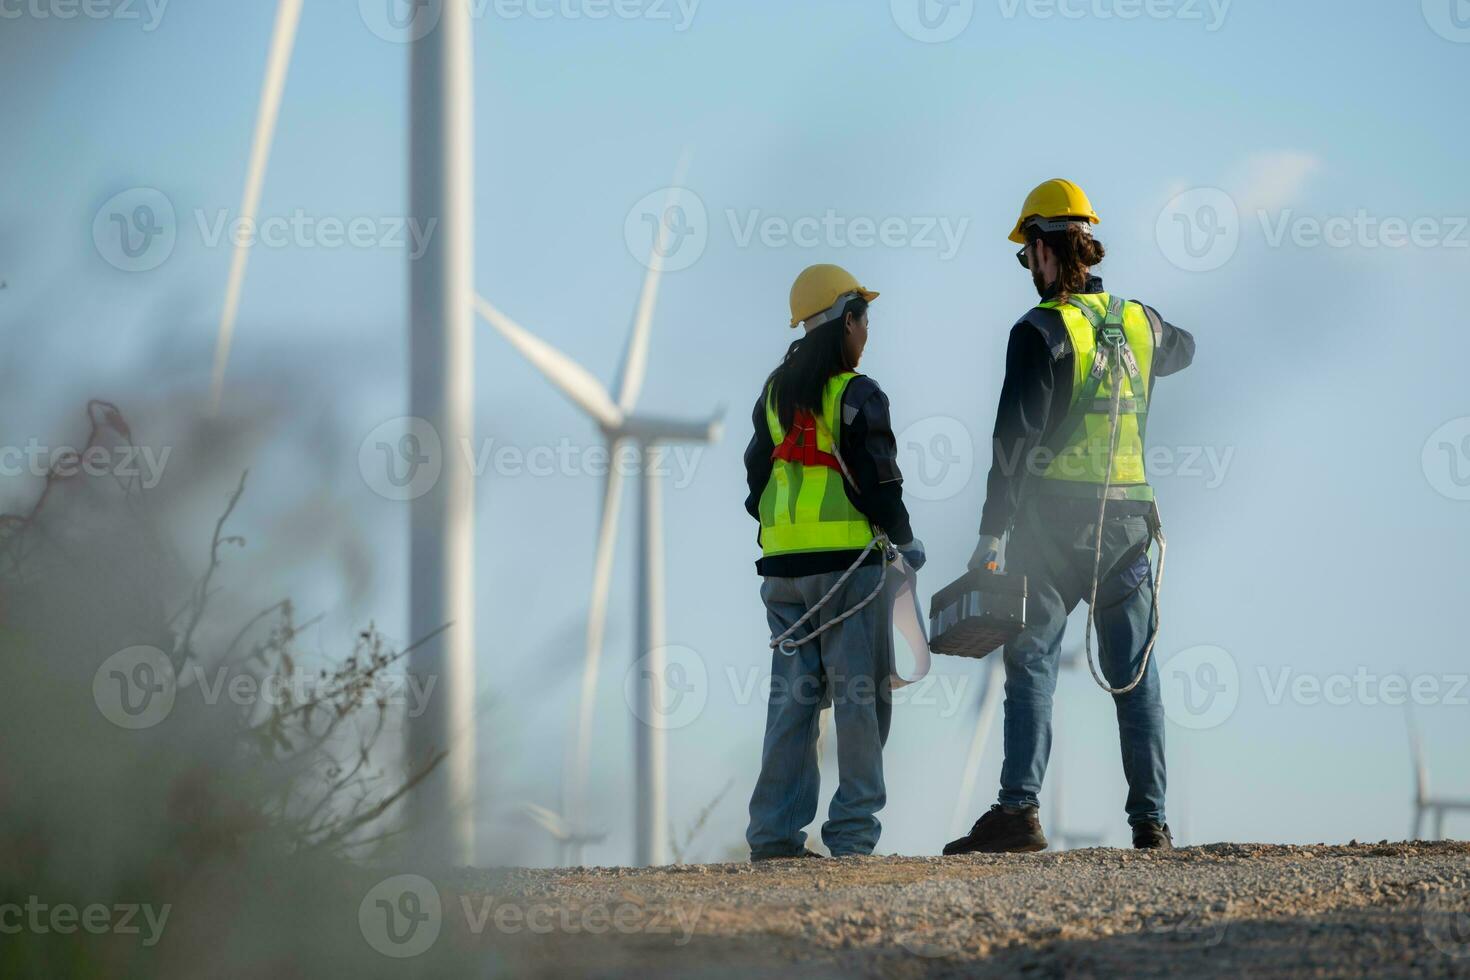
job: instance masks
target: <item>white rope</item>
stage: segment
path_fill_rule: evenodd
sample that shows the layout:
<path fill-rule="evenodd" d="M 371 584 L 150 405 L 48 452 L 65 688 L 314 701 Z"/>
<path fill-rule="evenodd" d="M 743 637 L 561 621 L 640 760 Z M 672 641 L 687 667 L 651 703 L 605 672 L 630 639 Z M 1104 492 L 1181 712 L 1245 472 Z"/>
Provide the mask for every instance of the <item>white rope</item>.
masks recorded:
<path fill-rule="evenodd" d="M 794 656 L 799 647 L 812 640 L 854 615 L 875 599 L 882 591 L 886 582 L 886 571 L 893 560 L 892 549 L 886 536 L 880 533 L 875 536 L 833 586 L 790 627 L 771 640 L 769 645 L 771 649 L 779 649 L 783 655 Z M 818 627 L 799 640 L 790 639 L 791 635 L 816 614 L 837 594 L 875 548 L 882 546 L 882 573 L 875 588 L 863 599 L 840 615 Z"/>
<path fill-rule="evenodd" d="M 1160 610 L 1166 543 L 1155 503 L 1151 534 L 1159 543 L 1158 570 L 1154 578 L 1154 590 L 1151 635 L 1145 648 L 1138 672 L 1126 686 L 1118 688 L 1111 687 L 1099 672 L 1094 659 L 1091 643 L 1092 630 L 1097 613 L 1096 608 L 1105 513 L 1111 488 L 1113 468 L 1118 445 L 1122 378 L 1122 366 L 1116 348 L 1108 359 L 1113 391 L 1110 409 L 1110 437 L 1108 458 L 1097 524 L 1097 530 L 1094 548 L 1094 567 L 1085 632 L 1085 649 L 1088 666 L 1093 678 L 1099 687 L 1113 695 L 1127 694 L 1137 687 L 1145 675 L 1158 634 L 1161 614 Z M 1140 397 L 1143 393 L 1135 392 L 1134 397 Z"/>

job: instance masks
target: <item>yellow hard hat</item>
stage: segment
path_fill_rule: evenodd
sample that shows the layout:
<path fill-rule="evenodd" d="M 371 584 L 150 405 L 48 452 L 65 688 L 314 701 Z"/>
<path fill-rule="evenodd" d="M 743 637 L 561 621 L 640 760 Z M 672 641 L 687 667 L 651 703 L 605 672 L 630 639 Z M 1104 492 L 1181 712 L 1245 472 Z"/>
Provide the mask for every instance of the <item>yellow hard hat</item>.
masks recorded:
<path fill-rule="evenodd" d="M 1023 229 L 1029 218 L 1085 220 L 1093 225 L 1100 221 L 1087 196 L 1079 186 L 1070 180 L 1056 178 L 1044 182 L 1030 192 L 1026 199 L 1014 229 L 1009 237 L 1010 241 L 1024 245 L 1026 241 Z M 1046 230 L 1056 230 L 1061 226 L 1056 221 L 1043 222 Z M 1048 223 L 1057 227 L 1045 227 Z"/>
<path fill-rule="evenodd" d="M 847 302 L 859 297 L 870 302 L 878 297 L 880 293 L 864 288 L 853 275 L 841 267 L 829 264 L 818 264 L 809 267 L 799 274 L 790 291 L 791 327 L 795 327 L 804 322 L 811 321 L 814 328 L 841 314 Z"/>

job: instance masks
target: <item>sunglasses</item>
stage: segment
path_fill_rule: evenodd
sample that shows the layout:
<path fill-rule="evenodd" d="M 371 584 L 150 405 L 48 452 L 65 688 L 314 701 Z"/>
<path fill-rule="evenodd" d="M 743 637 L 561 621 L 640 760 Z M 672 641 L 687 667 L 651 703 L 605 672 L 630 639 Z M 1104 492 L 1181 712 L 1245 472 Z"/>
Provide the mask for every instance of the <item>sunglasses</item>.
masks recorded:
<path fill-rule="evenodd" d="M 1030 269 L 1030 264 L 1027 252 L 1027 247 L 1023 246 L 1016 254 L 1016 258 L 1022 267 L 1028 270 Z"/>

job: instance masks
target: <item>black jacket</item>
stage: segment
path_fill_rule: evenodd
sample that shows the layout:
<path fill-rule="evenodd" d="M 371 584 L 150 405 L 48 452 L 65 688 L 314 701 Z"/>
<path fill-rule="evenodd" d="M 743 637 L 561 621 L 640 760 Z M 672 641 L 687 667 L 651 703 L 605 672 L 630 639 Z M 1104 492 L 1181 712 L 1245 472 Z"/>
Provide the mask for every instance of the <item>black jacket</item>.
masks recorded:
<path fill-rule="evenodd" d="M 844 481 L 844 487 L 852 504 L 888 535 L 893 543 L 905 543 L 913 538 L 908 514 L 902 500 L 902 476 L 896 461 L 897 447 L 891 425 L 887 399 L 875 380 L 860 374 L 847 385 L 841 403 L 842 420 L 839 430 L 839 452 L 856 486 Z M 744 504 L 748 513 L 759 521 L 759 502 L 771 475 L 774 446 L 766 419 L 764 389 L 752 412 L 753 435 L 744 453 L 749 493 Z M 763 557 L 755 563 L 759 575 L 793 577 L 845 570 L 861 554 L 859 549 Z M 880 562 L 881 556 L 874 550 L 864 564 Z"/>
<path fill-rule="evenodd" d="M 1012 524 L 1025 490 L 1027 458 L 1033 449 L 1046 443 L 1056 432 L 1070 408 L 1075 356 L 1064 332 L 1052 339 L 1030 319 L 1037 314 L 1053 314 L 1060 320 L 1055 311 L 1035 310 L 1011 329 L 1006 356 L 1006 369 L 993 432 L 993 461 L 987 483 L 987 495 L 980 528 L 980 534 L 1001 537 Z M 1195 354 L 1195 340 L 1191 334 L 1161 319 L 1151 307 L 1145 307 L 1149 317 L 1163 328 L 1153 357 L 1152 378 L 1170 375 L 1189 366 Z M 1122 513 L 1132 509 L 1148 509 L 1148 504 L 1124 501 L 1109 506 L 1109 512 Z M 1100 277 L 1090 277 L 1085 287 L 1086 294 L 1105 292 Z"/>

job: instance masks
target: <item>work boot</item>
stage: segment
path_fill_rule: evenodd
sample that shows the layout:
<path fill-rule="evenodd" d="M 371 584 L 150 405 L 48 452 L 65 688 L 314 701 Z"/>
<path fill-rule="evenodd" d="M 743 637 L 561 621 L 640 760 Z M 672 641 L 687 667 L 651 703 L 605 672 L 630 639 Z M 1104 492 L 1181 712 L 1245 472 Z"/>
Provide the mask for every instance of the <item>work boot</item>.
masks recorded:
<path fill-rule="evenodd" d="M 1033 852 L 1045 850 L 1048 844 L 1040 826 L 1037 807 L 1009 807 L 996 803 L 975 822 L 969 834 L 946 845 L 943 854 Z"/>
<path fill-rule="evenodd" d="M 826 859 L 824 855 L 810 849 L 803 849 L 803 851 L 793 854 L 785 854 L 751 855 L 750 859 L 751 863 L 758 863 L 775 860 L 796 860 L 812 858 L 822 860 Z"/>
<path fill-rule="evenodd" d="M 1132 830 L 1133 848 L 1138 849 L 1173 849 L 1172 835 L 1167 824 L 1161 824 L 1151 821 L 1147 821 L 1133 826 Z"/>

